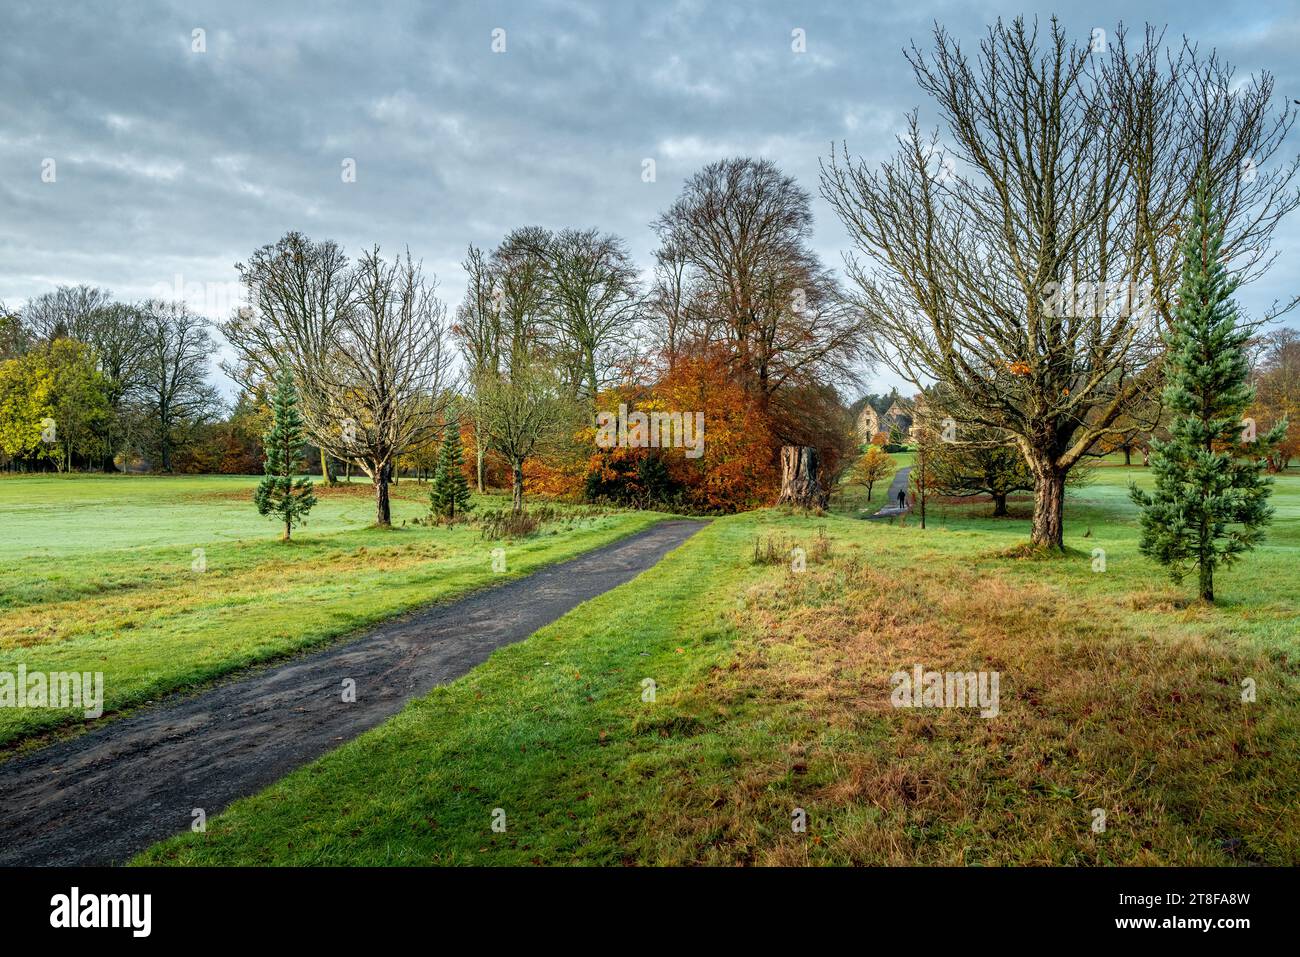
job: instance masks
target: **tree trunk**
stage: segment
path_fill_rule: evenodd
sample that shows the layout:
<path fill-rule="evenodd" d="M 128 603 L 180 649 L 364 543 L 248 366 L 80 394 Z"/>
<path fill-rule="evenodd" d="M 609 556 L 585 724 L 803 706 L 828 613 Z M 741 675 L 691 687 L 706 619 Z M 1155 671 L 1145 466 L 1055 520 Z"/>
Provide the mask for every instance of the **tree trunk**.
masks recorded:
<path fill-rule="evenodd" d="M 323 480 L 329 485 L 335 485 L 337 481 L 336 473 L 331 470 L 329 458 L 324 449 L 320 449 L 320 456 L 321 470 Z"/>
<path fill-rule="evenodd" d="M 1131 447 L 1126 444 L 1123 448 L 1125 459 L 1125 467 L 1131 466 Z"/>
<path fill-rule="evenodd" d="M 381 527 L 391 527 L 391 514 L 388 483 L 388 466 L 385 465 L 375 470 L 373 479 L 376 498 L 376 524 Z"/>
<path fill-rule="evenodd" d="M 993 494 L 992 498 L 994 503 L 993 517 L 1006 517 L 1009 513 L 1007 507 L 1007 494 Z"/>
<path fill-rule="evenodd" d="M 477 490 L 479 494 L 484 494 L 485 455 L 484 447 L 478 441 L 476 436 L 476 474 Z"/>
<path fill-rule="evenodd" d="M 597 411 L 598 395 L 598 384 L 594 352 L 589 351 L 584 359 L 586 380 L 590 395 L 589 398 L 594 424 Z"/>
<path fill-rule="evenodd" d="M 1213 569 L 1211 562 L 1213 555 L 1213 545 L 1211 531 L 1208 518 L 1202 517 L 1200 521 L 1199 537 L 1197 558 L 1199 575 L 1198 590 L 1200 599 L 1211 604 L 1214 602 Z"/>
<path fill-rule="evenodd" d="M 1035 460 L 1031 465 L 1036 478 L 1035 501 L 1032 525 L 1031 540 L 1033 544 L 1059 550 L 1063 549 L 1063 524 L 1065 472 L 1055 464 L 1054 457 L 1046 456 Z"/>
<path fill-rule="evenodd" d="M 523 483 L 522 460 L 512 464 L 512 511 L 516 514 L 522 513 L 523 508 Z"/>
<path fill-rule="evenodd" d="M 819 481 L 819 462 L 816 448 L 804 446 L 786 446 L 781 448 L 782 481 L 778 504 L 789 504 L 804 508 L 825 508 L 829 496 Z"/>

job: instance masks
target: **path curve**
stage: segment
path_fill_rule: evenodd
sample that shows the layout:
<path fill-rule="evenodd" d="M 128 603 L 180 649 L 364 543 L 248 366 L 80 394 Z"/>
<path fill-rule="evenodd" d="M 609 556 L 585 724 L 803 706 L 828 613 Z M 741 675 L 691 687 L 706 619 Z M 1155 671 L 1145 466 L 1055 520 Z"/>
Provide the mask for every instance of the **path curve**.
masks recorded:
<path fill-rule="evenodd" d="M 885 503 L 897 503 L 899 491 L 907 487 L 912 466 L 906 466 L 897 470 L 886 493 Z M 869 518 L 887 518 L 910 512 L 910 508 L 906 507 L 900 508 L 891 504 L 887 504 Z"/>
<path fill-rule="evenodd" d="M 175 697 L 85 734 L 0 764 L 0 865 L 98 865 L 122 863 L 155 841 L 190 828 L 196 807 L 211 816 L 391 717 L 412 699 L 468 672 L 500 647 L 520 641 L 582 603 L 634 578 L 700 529 L 704 522 L 674 520 L 521 578 L 452 601 L 425 607 L 377 626 L 360 637 L 217 686 L 196 695 Z M 342 703 L 343 679 L 356 680 L 356 703 Z"/>

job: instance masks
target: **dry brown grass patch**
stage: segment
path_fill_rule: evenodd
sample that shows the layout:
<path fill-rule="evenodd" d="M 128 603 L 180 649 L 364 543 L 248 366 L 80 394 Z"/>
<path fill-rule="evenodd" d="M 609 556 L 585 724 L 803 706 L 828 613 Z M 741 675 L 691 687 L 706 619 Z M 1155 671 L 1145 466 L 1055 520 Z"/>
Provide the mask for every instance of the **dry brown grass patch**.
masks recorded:
<path fill-rule="evenodd" d="M 968 864 L 973 863 L 1297 863 L 1300 859 L 1300 762 L 1290 744 L 1300 730 L 1295 679 L 1259 654 L 1193 635 L 1137 633 L 1126 621 L 1124 600 L 1097 612 L 1059 587 L 974 568 L 919 567 L 902 579 L 854 561 L 833 561 L 801 574 L 770 573 L 735 614 L 743 635 L 729 668 L 713 672 L 682 700 L 735 708 L 740 725 L 728 740 L 749 776 L 721 793 L 719 806 L 701 811 L 687 789 L 680 796 L 711 828 L 709 860 L 766 863 Z M 890 704 L 891 675 L 916 664 L 933 671 L 997 671 L 1001 675 L 999 716 L 985 719 L 974 709 L 896 709 Z M 1248 675 L 1272 689 L 1255 705 L 1242 704 L 1239 684 Z M 807 835 L 791 833 L 786 822 L 795 806 L 807 808 L 812 822 Z M 1105 810 L 1108 829 L 1099 835 L 1091 830 L 1093 808 Z"/>

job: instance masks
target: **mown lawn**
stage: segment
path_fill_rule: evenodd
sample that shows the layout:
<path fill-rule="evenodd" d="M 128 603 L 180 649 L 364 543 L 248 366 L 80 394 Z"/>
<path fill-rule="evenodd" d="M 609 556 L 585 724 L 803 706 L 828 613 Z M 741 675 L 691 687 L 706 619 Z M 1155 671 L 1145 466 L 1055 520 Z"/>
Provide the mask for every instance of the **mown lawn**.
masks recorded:
<path fill-rule="evenodd" d="M 452 597 L 575 555 L 649 526 L 662 515 L 568 510 L 573 519 L 545 525 L 538 536 L 514 542 L 484 541 L 477 527 L 401 526 L 428 512 L 428 486 L 406 481 L 395 487 L 393 531 L 373 529 L 373 496 L 369 484 L 317 490 L 320 501 L 291 543 L 281 543 L 276 523 L 257 514 L 250 501 L 255 477 L 36 476 L 0 478 L 0 670 L 103 672 L 106 712 L 119 711 L 169 692 L 201 684 L 250 664 L 268 661 L 337 637 L 419 605 Z M 62 726 L 84 728 L 83 714 L 55 709 L 0 708 L 0 746 Z M 493 572 L 492 550 L 505 547 L 506 573 Z M 479 509 L 502 507 L 503 497 L 475 497 Z"/>
<path fill-rule="evenodd" d="M 936 508 L 929 527 L 761 512 L 718 520 L 638 579 L 590 603 L 411 706 L 389 722 L 209 821 L 208 831 L 163 842 L 136 859 L 146 864 L 1300 864 L 1300 475 L 1279 480 L 1277 523 L 1266 546 L 1219 580 L 1220 607 L 1197 606 L 1136 551 L 1136 528 L 1123 488 L 1144 469 L 1103 468 L 1090 487 L 1071 493 L 1067 557 L 1041 561 L 1005 557 L 1026 535 L 1028 502 L 1015 503 L 1019 518 L 991 520 L 988 505 Z M 1001 713 L 988 719 L 973 710 L 892 708 L 890 674 L 919 664 L 934 670 L 998 670 Z M 756 536 L 806 550 L 807 570 L 752 563 Z M 792 830 L 795 808 L 807 812 L 806 832 Z M 1258 689 L 1254 703 L 1241 701 L 1246 678 Z M 654 701 L 644 700 L 646 678 L 655 681 Z"/>

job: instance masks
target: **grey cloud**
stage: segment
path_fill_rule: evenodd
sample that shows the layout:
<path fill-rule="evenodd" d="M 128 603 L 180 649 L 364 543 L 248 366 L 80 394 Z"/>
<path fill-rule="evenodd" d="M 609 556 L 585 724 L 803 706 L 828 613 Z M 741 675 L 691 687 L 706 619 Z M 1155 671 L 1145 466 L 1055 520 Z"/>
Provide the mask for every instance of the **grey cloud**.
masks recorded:
<path fill-rule="evenodd" d="M 462 295 L 458 264 L 468 242 L 489 246 L 516 224 L 593 225 L 625 235 L 639 260 L 647 265 L 655 244 L 648 223 L 673 200 L 684 177 L 721 154 L 767 154 L 815 192 L 818 160 L 840 139 L 856 152 L 883 157 L 908 108 L 924 105 L 900 52 L 912 39 L 924 43 L 935 18 L 973 44 L 996 11 L 959 3 L 788 4 L 511 2 L 315 4 L 291 10 L 264 2 L 44 4 L 9 1 L 0 16 L 0 298 L 14 305 L 64 282 L 94 282 L 125 296 L 143 296 L 161 282 L 230 283 L 235 262 L 292 227 L 355 249 L 374 243 L 409 248 L 437 273 L 450 304 Z M 1163 3 L 1144 15 L 1221 49 L 1244 70 L 1272 69 L 1283 93 L 1300 99 L 1293 4 Z M 1297 287 L 1300 225 L 1292 222 L 1278 238 L 1283 255 L 1273 274 L 1243 297 L 1253 310 Z M 1081 33 L 1134 16 L 1127 3 L 1059 4 L 1063 22 Z M 847 237 L 818 199 L 816 243 L 827 262 L 837 266 Z M 791 29 L 806 30 L 808 54 L 790 52 Z M 44 157 L 58 161 L 58 183 L 39 181 Z M 191 53 L 191 30 L 206 29 L 207 53 Z M 507 53 L 491 53 L 491 30 L 506 29 Z M 642 159 L 656 159 L 657 183 L 641 182 Z M 357 161 L 357 183 L 340 182 L 345 157 Z"/>

